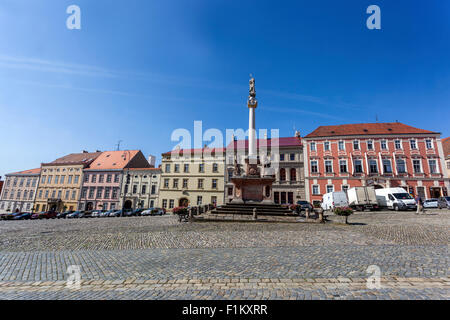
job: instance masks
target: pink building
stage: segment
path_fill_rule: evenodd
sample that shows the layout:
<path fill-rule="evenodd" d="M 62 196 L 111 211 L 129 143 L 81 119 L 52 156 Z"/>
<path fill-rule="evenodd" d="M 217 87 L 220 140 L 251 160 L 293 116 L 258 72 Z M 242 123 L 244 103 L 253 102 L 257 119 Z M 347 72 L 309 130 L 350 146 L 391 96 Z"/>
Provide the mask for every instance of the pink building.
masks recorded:
<path fill-rule="evenodd" d="M 402 187 L 414 196 L 418 194 L 424 199 L 448 195 L 449 180 L 445 171 L 443 149 L 439 133 L 416 128 L 400 123 L 369 123 L 367 124 L 354 124 L 319 127 L 304 138 L 305 150 L 305 181 L 307 198 L 312 202 L 321 200 L 323 195 L 328 192 L 346 190 L 354 186 L 371 185 L 376 188 L 395 187 Z"/>
<path fill-rule="evenodd" d="M 140 150 L 126 150 L 124 151 L 107 151 L 102 153 L 88 168 L 84 169 L 84 179 L 81 191 L 81 195 L 79 205 L 79 210 L 110 210 L 119 209 L 120 193 L 123 175 L 123 170 L 129 168 L 149 168 L 150 164 Z"/>

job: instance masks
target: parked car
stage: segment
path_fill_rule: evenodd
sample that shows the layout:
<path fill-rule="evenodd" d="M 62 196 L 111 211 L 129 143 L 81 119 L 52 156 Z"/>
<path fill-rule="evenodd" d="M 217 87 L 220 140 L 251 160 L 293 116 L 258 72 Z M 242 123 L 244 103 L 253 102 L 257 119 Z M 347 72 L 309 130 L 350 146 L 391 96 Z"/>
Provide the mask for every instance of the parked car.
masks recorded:
<path fill-rule="evenodd" d="M 99 217 L 100 215 L 103 211 L 101 210 L 96 210 L 92 212 L 91 217 Z"/>
<path fill-rule="evenodd" d="M 109 214 L 109 217 L 120 217 L 122 213 L 122 210 L 116 210 L 118 211 L 114 211 Z"/>
<path fill-rule="evenodd" d="M 3 218 L 5 220 L 14 220 L 16 216 L 18 216 L 22 214 L 21 212 L 13 212 L 15 213 L 10 213 L 5 215 Z"/>
<path fill-rule="evenodd" d="M 446 208 L 450 209 L 450 197 L 448 196 L 444 197 L 440 197 L 438 200 L 438 207 L 439 209 Z"/>
<path fill-rule="evenodd" d="M 144 212 L 144 209 L 143 209 L 137 209 L 133 210 L 124 210 L 124 216 L 140 216 L 143 210 Z"/>
<path fill-rule="evenodd" d="M 66 218 L 72 219 L 73 218 L 80 218 L 82 216 L 83 212 L 84 211 L 77 211 L 73 212 L 67 215 Z"/>
<path fill-rule="evenodd" d="M 417 206 L 415 199 L 401 187 L 397 187 L 393 188 L 384 188 L 375 190 L 377 198 L 378 203 L 380 207 L 386 207 L 395 211 L 413 209 L 411 210 L 416 210 Z"/>
<path fill-rule="evenodd" d="M 141 212 L 141 216 L 147 216 L 160 215 L 160 216 L 165 214 L 165 211 L 161 208 L 150 208 Z"/>
<path fill-rule="evenodd" d="M 54 211 L 49 211 L 42 213 L 39 217 L 39 219 L 53 219 L 57 218 L 57 216 L 58 212 Z"/>
<path fill-rule="evenodd" d="M 299 201 L 297 201 L 298 209 L 297 207 L 297 212 L 300 213 L 302 211 L 306 211 L 308 208 L 311 212 L 313 210 L 313 206 L 307 201 L 301 200 Z"/>
<path fill-rule="evenodd" d="M 111 210 L 107 211 L 101 212 L 99 214 L 99 217 L 109 217 L 111 213 L 115 211 L 116 210 Z"/>
<path fill-rule="evenodd" d="M 46 212 L 40 212 L 32 214 L 31 219 L 40 219 L 38 218 Z"/>
<path fill-rule="evenodd" d="M 57 216 L 58 219 L 65 218 L 66 218 L 67 215 L 74 212 L 75 211 L 66 211 L 64 212 L 58 213 Z"/>
<path fill-rule="evenodd" d="M 82 218 L 91 218 L 93 213 L 93 211 L 83 211 L 80 215 L 79 217 Z"/>
<path fill-rule="evenodd" d="M 324 194 L 322 199 L 322 203 L 321 205 L 324 210 L 332 210 L 337 207 L 346 207 L 348 206 L 348 202 L 346 193 L 342 191 L 338 191 L 334 192 L 331 192 Z"/>
<path fill-rule="evenodd" d="M 27 220 L 31 219 L 32 214 L 28 212 L 22 212 L 24 213 L 20 213 L 20 214 L 15 216 L 14 219 L 15 220 Z"/>
<path fill-rule="evenodd" d="M 347 194 L 348 201 L 351 208 L 357 210 L 362 211 L 366 209 L 378 209 L 378 203 L 377 198 L 374 187 L 370 186 L 359 186 L 348 189 Z"/>
<path fill-rule="evenodd" d="M 438 208 L 438 199 L 434 198 L 432 199 L 428 199 L 424 201 L 423 206 L 425 208 Z"/>

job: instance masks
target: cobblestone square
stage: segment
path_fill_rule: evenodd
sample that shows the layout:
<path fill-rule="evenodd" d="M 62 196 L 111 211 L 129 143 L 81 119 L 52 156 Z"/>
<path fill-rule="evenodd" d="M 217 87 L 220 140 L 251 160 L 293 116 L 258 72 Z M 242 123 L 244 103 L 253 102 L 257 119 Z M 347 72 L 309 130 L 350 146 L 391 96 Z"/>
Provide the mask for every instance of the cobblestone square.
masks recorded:
<path fill-rule="evenodd" d="M 413 212 L 367 212 L 354 214 L 349 218 L 350 225 L 341 224 L 338 217 L 329 216 L 330 222 L 323 224 L 308 223 L 226 222 L 205 222 L 179 223 L 175 216 L 148 217 L 72 219 L 25 221 L 0 221 L 0 299 L 234 299 L 449 299 L 449 258 L 448 254 L 450 211 L 437 209 L 418 215 Z M 367 267 L 377 265 L 381 272 L 381 289 L 367 289 Z M 72 265 L 80 266 L 82 284 L 78 289 L 68 288 L 66 284 L 68 277 L 67 268 Z"/>

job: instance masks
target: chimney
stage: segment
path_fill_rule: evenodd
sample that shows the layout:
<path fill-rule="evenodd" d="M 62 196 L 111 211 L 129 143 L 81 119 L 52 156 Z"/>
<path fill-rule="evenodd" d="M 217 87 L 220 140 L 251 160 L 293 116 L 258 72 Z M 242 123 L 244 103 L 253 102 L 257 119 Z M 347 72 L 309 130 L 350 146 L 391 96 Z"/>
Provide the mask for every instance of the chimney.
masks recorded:
<path fill-rule="evenodd" d="M 149 154 L 148 161 L 150 165 L 150 167 L 154 168 L 156 163 L 156 157 L 152 155 L 150 155 Z"/>

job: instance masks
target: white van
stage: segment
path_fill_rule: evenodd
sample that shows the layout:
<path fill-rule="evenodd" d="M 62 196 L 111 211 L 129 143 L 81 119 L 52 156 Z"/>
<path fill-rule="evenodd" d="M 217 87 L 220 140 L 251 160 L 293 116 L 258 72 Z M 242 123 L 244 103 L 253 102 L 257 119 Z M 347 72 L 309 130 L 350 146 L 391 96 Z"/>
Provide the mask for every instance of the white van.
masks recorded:
<path fill-rule="evenodd" d="M 322 199 L 322 203 L 321 206 L 323 210 L 332 210 L 337 207 L 346 207 L 348 206 L 348 202 L 346 194 L 344 191 L 335 191 L 337 192 L 332 192 L 324 194 Z"/>
<path fill-rule="evenodd" d="M 396 188 L 390 188 L 376 189 L 375 191 L 377 198 L 378 203 L 380 207 L 386 207 L 397 211 L 402 210 L 406 210 L 410 209 L 415 210 L 416 208 L 416 202 L 414 198 L 402 188 L 398 187 Z"/>

